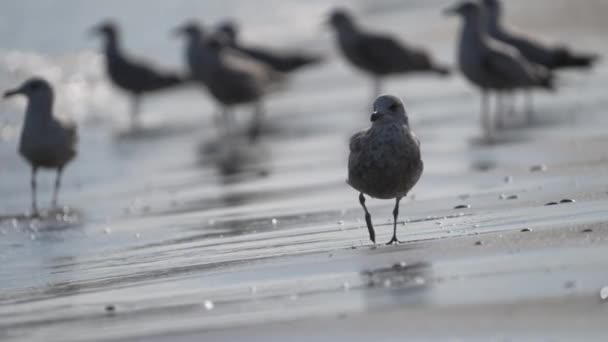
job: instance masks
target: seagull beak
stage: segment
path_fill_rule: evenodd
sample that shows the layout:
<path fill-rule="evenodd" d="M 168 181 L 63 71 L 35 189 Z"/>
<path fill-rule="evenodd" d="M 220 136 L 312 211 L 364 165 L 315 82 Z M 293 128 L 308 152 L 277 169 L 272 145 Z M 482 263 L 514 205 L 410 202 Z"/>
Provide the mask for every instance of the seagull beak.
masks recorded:
<path fill-rule="evenodd" d="M 22 94 L 23 92 L 24 91 L 20 88 L 16 88 L 18 89 L 14 89 L 6 91 L 3 96 L 5 99 L 11 97 L 15 95 Z"/>
<path fill-rule="evenodd" d="M 376 111 L 374 111 L 371 116 L 370 120 L 372 121 L 370 122 L 375 122 L 382 118 L 383 114 L 380 113 Z"/>
<path fill-rule="evenodd" d="M 447 16 L 451 16 L 455 15 L 460 14 L 460 10 L 459 6 L 454 6 L 445 9 L 442 11 L 443 15 Z"/>

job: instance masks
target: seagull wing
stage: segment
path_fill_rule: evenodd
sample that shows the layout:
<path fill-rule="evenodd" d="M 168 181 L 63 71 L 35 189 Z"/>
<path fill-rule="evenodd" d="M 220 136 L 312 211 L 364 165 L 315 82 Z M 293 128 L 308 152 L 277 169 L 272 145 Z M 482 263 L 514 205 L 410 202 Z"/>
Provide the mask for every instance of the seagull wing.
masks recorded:
<path fill-rule="evenodd" d="M 366 139 L 365 139 L 367 131 L 360 131 L 362 132 L 355 133 L 350 139 L 349 144 L 349 148 L 351 153 L 356 153 L 361 151 Z"/>
<path fill-rule="evenodd" d="M 370 64 L 386 70 L 385 72 L 395 71 L 403 69 L 403 66 L 411 65 L 413 57 L 408 47 L 395 39 L 389 36 L 366 34 L 360 37 L 356 46 L 360 55 L 367 59 Z"/>

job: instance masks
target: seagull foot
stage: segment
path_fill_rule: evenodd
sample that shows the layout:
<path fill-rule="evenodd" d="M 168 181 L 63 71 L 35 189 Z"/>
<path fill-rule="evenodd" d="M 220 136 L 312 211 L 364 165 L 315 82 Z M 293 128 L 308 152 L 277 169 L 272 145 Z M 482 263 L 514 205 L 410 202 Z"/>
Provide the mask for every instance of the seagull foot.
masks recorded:
<path fill-rule="evenodd" d="M 392 236 L 394 237 L 386 244 L 387 246 L 390 245 L 397 245 L 402 243 L 402 242 L 398 240 L 396 236 Z"/>

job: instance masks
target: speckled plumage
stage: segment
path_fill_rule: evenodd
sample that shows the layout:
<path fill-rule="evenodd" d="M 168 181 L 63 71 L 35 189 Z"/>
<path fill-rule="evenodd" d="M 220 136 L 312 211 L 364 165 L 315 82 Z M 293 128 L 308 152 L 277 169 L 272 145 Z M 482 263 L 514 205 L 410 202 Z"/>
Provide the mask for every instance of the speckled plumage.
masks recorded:
<path fill-rule="evenodd" d="M 408 119 L 402 104 L 397 97 L 384 95 L 378 98 L 374 104 L 373 124 L 371 128 L 353 135 L 350 140 L 350 151 L 348 167 L 348 184 L 361 193 L 361 203 L 366 212 L 366 219 L 370 233 L 370 239 L 375 242 L 375 237 L 369 214 L 365 205 L 363 194 L 380 199 L 396 199 L 395 215 L 395 233 L 390 243 L 398 242 L 396 238 L 396 223 L 399 201 L 408 194 L 421 177 L 423 170 L 419 141 L 410 129 Z"/>

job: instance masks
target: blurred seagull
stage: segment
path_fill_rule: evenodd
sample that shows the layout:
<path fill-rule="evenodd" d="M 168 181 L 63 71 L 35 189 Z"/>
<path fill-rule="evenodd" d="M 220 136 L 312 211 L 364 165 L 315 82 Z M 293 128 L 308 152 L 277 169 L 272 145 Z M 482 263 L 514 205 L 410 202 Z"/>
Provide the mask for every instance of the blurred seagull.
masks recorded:
<path fill-rule="evenodd" d="M 396 233 L 400 202 L 409 192 L 418 181 L 423 171 L 423 161 L 421 160 L 420 143 L 410 128 L 407 115 L 401 100 L 394 96 L 384 95 L 375 100 L 373 107 L 373 113 L 371 117 L 372 125 L 370 129 L 357 133 L 350 138 L 350 152 L 348 166 L 348 183 L 355 189 L 360 192 L 359 201 L 365 212 L 365 217 L 371 241 L 375 243 L 375 234 L 370 214 L 365 204 L 365 195 L 381 199 L 395 199 L 396 203 L 393 211 L 394 225 L 393 237 L 388 244 L 399 244 Z"/>
<path fill-rule="evenodd" d="M 480 6 L 472 2 L 465 2 L 445 11 L 449 15 L 460 15 L 464 21 L 459 47 L 459 65 L 465 77 L 471 82 L 480 88 L 482 93 L 481 106 L 481 122 L 486 134 L 490 133 L 494 125 L 490 122 L 487 99 L 487 91 L 492 90 L 499 92 L 511 91 L 521 89 L 539 88 L 552 89 L 553 81 L 551 74 L 544 68 L 529 62 L 514 50 L 494 42 L 487 38 L 481 23 L 482 15 Z"/>
<path fill-rule="evenodd" d="M 120 39 L 118 26 L 109 20 L 95 27 L 91 33 L 103 36 L 105 40 L 105 44 L 104 51 L 106 59 L 106 67 L 109 77 L 114 85 L 131 95 L 132 99 L 131 120 L 131 128 L 137 127 L 137 118 L 140 112 L 140 106 L 141 96 L 147 93 L 158 91 L 182 84 L 186 80 L 178 74 L 156 70 L 150 65 L 143 61 L 132 58 L 124 53 L 120 45 Z"/>
<path fill-rule="evenodd" d="M 485 10 L 485 18 L 484 23 L 486 31 L 491 38 L 515 48 L 524 58 L 551 71 L 554 70 L 568 68 L 591 68 L 593 64 L 599 60 L 599 56 L 591 54 L 580 54 L 572 52 L 565 46 L 549 47 L 526 37 L 515 34 L 504 28 L 502 24 L 502 3 L 498 0 L 481 0 Z M 526 109 L 529 121 L 533 112 L 532 103 L 532 96 L 531 92 L 525 91 Z"/>
<path fill-rule="evenodd" d="M 217 32 L 227 45 L 240 52 L 252 58 L 269 66 L 278 72 L 289 73 L 311 65 L 322 63 L 322 57 L 295 51 L 275 51 L 262 47 L 248 46 L 241 43 L 239 39 L 239 32 L 238 27 L 234 22 L 227 21 L 218 26 Z"/>
<path fill-rule="evenodd" d="M 482 0 L 486 11 L 486 17 L 484 21 L 487 32 L 492 38 L 511 46 L 518 50 L 521 55 L 531 62 L 541 65 L 550 70 L 565 68 L 590 68 L 600 57 L 592 54 L 580 54 L 572 52 L 568 48 L 563 46 L 555 47 L 548 47 L 528 38 L 515 34 L 504 28 L 502 24 L 502 6 L 500 0 Z"/>
<path fill-rule="evenodd" d="M 444 76 L 449 75 L 449 69 L 435 63 L 429 54 L 424 50 L 405 45 L 392 37 L 387 35 L 368 32 L 359 27 L 351 15 L 344 10 L 339 9 L 332 12 L 329 22 L 337 34 L 337 42 L 342 53 L 350 63 L 372 76 L 374 83 L 374 98 L 381 93 L 381 78 L 391 75 L 418 72 L 432 73 Z"/>
<path fill-rule="evenodd" d="M 250 133 L 252 138 L 256 138 L 259 133 L 262 117 L 264 112 L 262 102 L 264 96 L 272 84 L 281 79 L 280 74 L 263 64 L 246 57 L 225 46 L 218 37 L 207 37 L 200 25 L 195 22 L 190 22 L 176 29 L 177 34 L 183 35 L 187 38 L 187 42 L 185 55 L 187 63 L 193 78 L 203 83 L 215 99 L 221 104 L 224 117 L 230 126 L 232 119 L 232 107 L 237 105 L 250 104 L 254 105 L 254 121 Z"/>
<path fill-rule="evenodd" d="M 57 170 L 52 202 L 52 206 L 56 208 L 62 173 L 65 166 L 76 156 L 77 133 L 75 125 L 63 123 L 56 119 L 53 114 L 53 107 L 54 97 L 53 90 L 48 82 L 40 78 L 31 78 L 18 88 L 6 91 L 3 96 L 7 98 L 19 94 L 26 96 L 28 101 L 19 147 L 19 152 L 30 164 L 32 168 L 31 179 L 32 201 L 32 215 L 37 216 L 38 212 L 36 197 L 36 173 L 39 168 L 49 168 Z"/>

